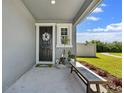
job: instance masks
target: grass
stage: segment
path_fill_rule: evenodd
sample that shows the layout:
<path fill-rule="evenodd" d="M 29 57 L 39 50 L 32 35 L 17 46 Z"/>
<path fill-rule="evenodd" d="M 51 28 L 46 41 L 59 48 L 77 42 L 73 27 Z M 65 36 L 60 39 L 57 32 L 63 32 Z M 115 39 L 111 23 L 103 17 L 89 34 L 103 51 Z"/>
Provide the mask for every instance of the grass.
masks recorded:
<path fill-rule="evenodd" d="M 122 56 L 122 53 L 110 53 L 110 54 L 118 56 Z"/>
<path fill-rule="evenodd" d="M 97 54 L 97 58 L 87 58 L 77 57 L 77 61 L 81 61 L 79 62 L 84 61 L 95 66 L 104 70 L 115 76 L 119 78 L 122 78 L 122 58 L 118 58 L 110 56 L 102 55 L 104 54 L 97 53 L 96 56 Z"/>

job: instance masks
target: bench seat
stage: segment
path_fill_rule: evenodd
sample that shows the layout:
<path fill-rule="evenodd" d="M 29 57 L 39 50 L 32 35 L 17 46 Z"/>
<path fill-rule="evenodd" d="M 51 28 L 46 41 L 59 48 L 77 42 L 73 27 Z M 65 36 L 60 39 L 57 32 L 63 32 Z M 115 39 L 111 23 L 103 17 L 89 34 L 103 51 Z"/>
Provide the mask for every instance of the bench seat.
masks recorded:
<path fill-rule="evenodd" d="M 90 93 L 91 90 L 90 87 L 91 84 L 95 84 L 96 85 L 96 89 L 97 89 L 96 93 L 100 93 L 100 90 L 99 85 L 108 82 L 106 80 L 92 71 L 90 70 L 86 67 L 77 62 L 70 61 L 71 67 L 71 73 L 74 71 L 79 77 L 79 78 L 86 84 L 87 88 L 86 92 L 87 91 L 86 93 Z"/>

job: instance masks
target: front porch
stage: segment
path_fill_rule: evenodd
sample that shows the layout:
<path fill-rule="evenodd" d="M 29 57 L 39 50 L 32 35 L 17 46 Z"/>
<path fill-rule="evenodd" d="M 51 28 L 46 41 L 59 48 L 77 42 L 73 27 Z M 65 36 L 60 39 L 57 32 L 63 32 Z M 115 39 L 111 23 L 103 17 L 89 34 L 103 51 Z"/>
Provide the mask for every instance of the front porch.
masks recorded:
<path fill-rule="evenodd" d="M 33 67 L 27 72 L 16 81 L 7 91 L 4 92 L 7 93 L 86 93 L 86 88 L 85 84 L 82 84 L 84 83 L 80 81 L 80 80 L 75 73 L 70 74 L 70 70 L 69 68 L 59 69 L 58 69 L 54 67 L 38 67 L 36 68 L 35 66 Z M 101 91 L 101 93 L 106 93 L 106 90 L 101 86 L 100 85 Z M 94 86 L 90 86 L 94 89 L 96 88 Z"/>
<path fill-rule="evenodd" d="M 57 0 L 55 5 L 50 2 L 55 1 L 55 0 L 3 0 L 3 56 L 3 70 L 2 68 L 3 74 L 2 79 L 3 89 L 2 87 L 3 93 L 10 93 L 86 93 L 84 88 L 86 88 L 84 84 L 81 84 L 81 81 L 77 79 L 79 78 L 73 74 L 70 74 L 70 70 L 68 68 L 64 69 L 56 69 L 55 67 L 49 68 L 36 68 L 34 67 L 31 69 L 32 66 L 36 64 L 52 64 L 54 65 L 57 59 L 61 57 L 65 48 L 68 50 L 67 53 L 70 51 L 72 55 L 76 55 L 76 25 L 84 19 L 100 4 L 102 0 Z"/>

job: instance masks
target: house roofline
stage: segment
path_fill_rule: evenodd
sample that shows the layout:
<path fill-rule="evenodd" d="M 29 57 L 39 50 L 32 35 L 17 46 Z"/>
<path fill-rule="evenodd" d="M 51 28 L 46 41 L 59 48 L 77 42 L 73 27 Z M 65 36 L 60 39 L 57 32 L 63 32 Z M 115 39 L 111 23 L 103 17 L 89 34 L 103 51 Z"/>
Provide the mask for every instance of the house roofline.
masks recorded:
<path fill-rule="evenodd" d="M 92 11 L 96 9 L 97 6 L 98 8 L 99 4 L 104 0 L 93 0 L 86 10 L 84 11 L 82 11 L 81 15 L 77 18 L 74 19 L 72 23 L 73 23 L 73 25 L 77 26 L 75 25 L 79 24 L 80 21 L 85 20 L 88 15 L 92 13 Z M 79 14 L 78 12 L 77 16 Z M 79 12 L 80 12 L 80 11 L 79 10 Z"/>

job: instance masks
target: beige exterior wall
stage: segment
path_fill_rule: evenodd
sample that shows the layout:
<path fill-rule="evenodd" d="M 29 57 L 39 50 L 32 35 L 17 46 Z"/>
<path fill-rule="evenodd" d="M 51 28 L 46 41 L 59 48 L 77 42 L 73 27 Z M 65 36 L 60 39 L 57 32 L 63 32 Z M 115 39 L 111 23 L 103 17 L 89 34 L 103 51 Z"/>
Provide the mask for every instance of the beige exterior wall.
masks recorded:
<path fill-rule="evenodd" d="M 94 44 L 89 44 L 85 45 L 85 44 L 78 43 L 77 46 L 77 56 L 90 57 L 96 57 L 96 45 Z"/>

